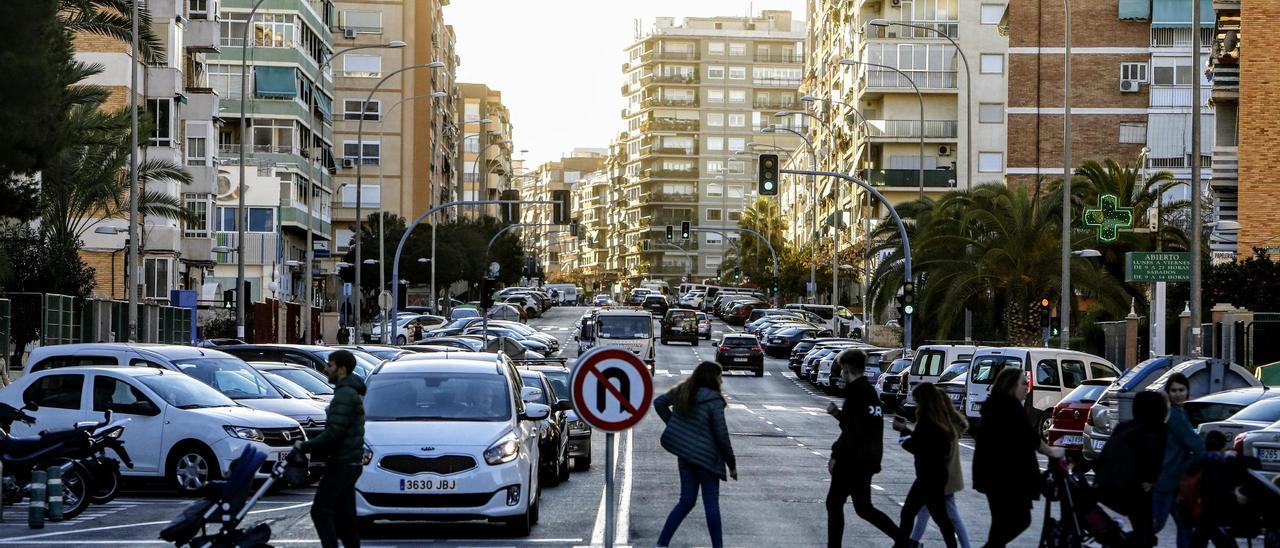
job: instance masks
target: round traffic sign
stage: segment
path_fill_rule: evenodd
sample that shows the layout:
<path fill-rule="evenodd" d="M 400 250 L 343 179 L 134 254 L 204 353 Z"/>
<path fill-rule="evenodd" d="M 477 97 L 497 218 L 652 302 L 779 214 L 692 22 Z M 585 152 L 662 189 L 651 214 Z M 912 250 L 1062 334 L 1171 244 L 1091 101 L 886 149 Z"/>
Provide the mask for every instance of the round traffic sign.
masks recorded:
<path fill-rule="evenodd" d="M 571 389 L 575 408 L 580 418 L 598 429 L 608 432 L 622 431 L 632 427 L 642 419 L 650 407 L 653 394 L 653 382 L 647 367 L 643 360 L 629 350 L 619 347 L 601 346 L 590 350 L 579 357 L 571 375 Z"/>

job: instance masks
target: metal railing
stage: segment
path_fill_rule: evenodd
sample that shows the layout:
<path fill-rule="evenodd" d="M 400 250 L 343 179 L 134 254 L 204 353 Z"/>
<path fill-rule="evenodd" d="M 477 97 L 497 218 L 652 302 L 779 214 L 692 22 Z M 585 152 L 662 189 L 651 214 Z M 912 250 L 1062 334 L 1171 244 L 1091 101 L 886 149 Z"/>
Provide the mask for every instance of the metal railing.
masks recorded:
<path fill-rule="evenodd" d="M 679 170 L 669 169 L 652 169 L 642 170 L 641 174 L 642 178 L 663 179 L 697 179 L 700 172 L 696 169 Z"/>
<path fill-rule="evenodd" d="M 881 26 L 869 25 L 869 38 L 874 39 L 928 39 L 945 40 L 936 33 L 925 29 L 933 29 L 952 38 L 958 38 L 959 21 L 946 20 L 911 20 L 907 21 L 894 21 L 925 28 L 914 28 L 895 25 Z"/>
<path fill-rule="evenodd" d="M 1189 48 L 1192 43 L 1191 28 L 1187 27 L 1178 28 L 1174 27 L 1151 27 L 1151 47 L 1168 47 Z M 1201 44 L 1212 44 L 1214 40 L 1214 27 L 1201 28 Z"/>
<path fill-rule="evenodd" d="M 762 54 L 758 52 L 754 55 L 754 62 L 779 63 L 803 63 L 804 59 L 802 55 L 794 54 L 786 54 L 776 53 Z"/>
<path fill-rule="evenodd" d="M 797 105 L 794 101 L 790 102 L 784 102 L 780 99 L 776 100 L 771 99 L 767 100 L 761 100 L 757 99 L 753 103 L 754 108 L 761 109 L 776 109 L 780 110 L 793 108 Z"/>
<path fill-rule="evenodd" d="M 699 83 L 699 78 L 695 75 L 669 74 L 659 74 L 651 76 L 655 83 L 668 83 L 677 84 L 694 85 Z"/>
<path fill-rule="evenodd" d="M 641 197 L 642 203 L 694 203 L 698 201 L 698 195 L 695 193 L 676 193 L 652 192 Z"/>
<path fill-rule="evenodd" d="M 800 79 L 782 78 L 753 78 L 753 85 L 759 87 L 799 88 L 801 81 Z"/>
<path fill-rule="evenodd" d="M 646 108 L 651 107 L 698 107 L 698 102 L 697 98 L 691 99 L 653 98 L 647 98 L 642 101 L 642 107 Z"/>
<path fill-rule="evenodd" d="M 904 89 L 908 90 L 912 89 L 912 81 L 920 90 L 931 89 L 956 89 L 958 82 L 958 71 L 922 71 L 904 70 L 906 75 L 900 74 L 892 70 L 878 69 L 865 70 L 866 87 L 871 88 Z"/>
<path fill-rule="evenodd" d="M 895 138 L 917 138 L 921 136 L 921 120 L 876 120 L 867 120 L 872 137 Z M 956 138 L 958 133 L 958 120 L 924 120 L 924 138 Z"/>
<path fill-rule="evenodd" d="M 701 123 L 697 120 L 684 120 L 669 118 L 655 118 L 655 119 L 643 121 L 640 127 L 640 131 L 698 131 Z"/>
<path fill-rule="evenodd" d="M 874 186 L 918 188 L 920 171 L 916 169 L 869 169 L 861 172 L 865 181 Z M 924 188 L 953 188 L 958 175 L 953 171 L 949 170 L 925 169 L 924 174 Z"/>

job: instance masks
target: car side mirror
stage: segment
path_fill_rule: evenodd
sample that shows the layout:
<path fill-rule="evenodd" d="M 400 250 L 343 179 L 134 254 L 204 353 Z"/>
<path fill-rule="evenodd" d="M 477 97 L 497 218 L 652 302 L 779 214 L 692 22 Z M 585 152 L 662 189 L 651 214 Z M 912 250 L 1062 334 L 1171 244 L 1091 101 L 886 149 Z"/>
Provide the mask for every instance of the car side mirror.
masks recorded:
<path fill-rule="evenodd" d="M 541 399 L 543 394 L 541 389 L 534 387 L 526 386 L 521 388 L 521 400 L 527 403 L 535 402 Z"/>
<path fill-rule="evenodd" d="M 574 408 L 571 401 L 566 399 L 561 399 L 555 403 L 555 405 L 551 408 L 555 411 L 568 411 Z"/>
<path fill-rule="evenodd" d="M 526 405 L 525 411 L 520 417 L 521 420 L 530 421 L 538 421 L 546 419 L 550 415 L 551 409 L 549 406 L 541 404 L 530 403 Z"/>
<path fill-rule="evenodd" d="M 32 411 L 38 411 L 39 407 L 35 400 L 28 400 L 24 402 L 22 409 Z"/>

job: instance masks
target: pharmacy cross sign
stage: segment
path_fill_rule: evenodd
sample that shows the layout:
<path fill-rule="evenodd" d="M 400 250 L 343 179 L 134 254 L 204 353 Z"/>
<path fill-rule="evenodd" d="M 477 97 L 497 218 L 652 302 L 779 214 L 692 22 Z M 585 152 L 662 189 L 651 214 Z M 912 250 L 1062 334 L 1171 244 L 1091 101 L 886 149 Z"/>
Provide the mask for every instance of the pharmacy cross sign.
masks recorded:
<path fill-rule="evenodd" d="M 1132 226 L 1133 220 L 1133 208 L 1122 208 L 1118 206 L 1118 196 L 1111 194 L 1105 194 L 1099 197 L 1099 208 L 1093 209 L 1086 209 L 1084 213 L 1084 224 L 1097 227 L 1099 240 L 1108 242 L 1117 240 L 1119 229 Z"/>

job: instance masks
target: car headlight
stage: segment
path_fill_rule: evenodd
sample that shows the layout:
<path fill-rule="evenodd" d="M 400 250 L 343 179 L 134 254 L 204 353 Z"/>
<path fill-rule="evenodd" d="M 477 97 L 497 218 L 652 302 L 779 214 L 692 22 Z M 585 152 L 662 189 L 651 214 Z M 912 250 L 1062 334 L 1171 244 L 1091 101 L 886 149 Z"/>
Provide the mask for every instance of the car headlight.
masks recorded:
<path fill-rule="evenodd" d="M 225 425 L 224 430 L 231 436 L 237 438 L 253 441 L 262 442 L 265 438 L 263 433 L 259 428 L 237 426 Z"/>
<path fill-rule="evenodd" d="M 582 420 L 573 420 L 568 423 L 568 427 L 571 434 L 577 434 L 590 433 L 591 429 L 589 424 Z"/>
<path fill-rule="evenodd" d="M 366 443 L 363 446 L 363 451 L 361 460 L 361 464 L 365 466 L 369 465 L 373 459 L 373 453 L 370 447 Z"/>
<path fill-rule="evenodd" d="M 485 461 L 491 465 L 497 465 L 513 461 L 520 453 L 520 443 L 512 436 L 508 436 L 501 439 L 484 451 L 484 455 Z"/>

